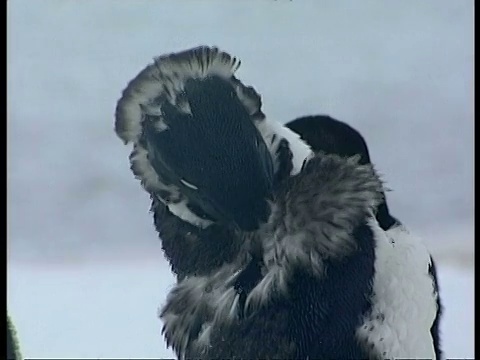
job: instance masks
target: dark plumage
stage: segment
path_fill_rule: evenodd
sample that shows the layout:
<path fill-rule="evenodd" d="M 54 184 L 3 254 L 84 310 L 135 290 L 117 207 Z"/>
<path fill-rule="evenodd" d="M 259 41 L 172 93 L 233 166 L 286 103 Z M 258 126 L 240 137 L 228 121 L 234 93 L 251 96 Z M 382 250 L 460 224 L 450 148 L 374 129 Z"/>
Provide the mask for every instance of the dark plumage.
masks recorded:
<path fill-rule="evenodd" d="M 153 214 L 155 227 L 159 234 L 162 244 L 162 248 L 166 257 L 170 263 L 172 270 L 180 280 L 187 276 L 198 275 L 208 275 L 214 269 L 227 262 L 231 262 L 237 255 L 241 245 L 241 237 L 238 231 L 232 226 L 228 226 L 217 224 L 213 224 L 204 229 L 189 223 L 181 219 L 170 212 L 167 206 L 153 196 L 151 210 Z"/>
<path fill-rule="evenodd" d="M 358 165 L 357 159 L 344 160 L 336 156 L 319 155 L 308 161 L 303 172 L 286 180 L 277 190 L 270 220 L 255 233 L 239 233 L 242 245 L 237 259 L 214 269 L 207 275 L 194 275 L 181 282 L 169 296 L 161 316 L 165 323 L 165 336 L 180 356 L 191 358 L 265 357 L 270 358 L 363 358 L 372 353 L 355 336 L 356 329 L 362 324 L 362 316 L 370 307 L 371 281 L 374 270 L 374 248 L 373 235 L 367 223 L 370 212 L 381 200 L 381 182 L 369 165 Z M 189 339 L 185 345 L 183 339 Z"/>

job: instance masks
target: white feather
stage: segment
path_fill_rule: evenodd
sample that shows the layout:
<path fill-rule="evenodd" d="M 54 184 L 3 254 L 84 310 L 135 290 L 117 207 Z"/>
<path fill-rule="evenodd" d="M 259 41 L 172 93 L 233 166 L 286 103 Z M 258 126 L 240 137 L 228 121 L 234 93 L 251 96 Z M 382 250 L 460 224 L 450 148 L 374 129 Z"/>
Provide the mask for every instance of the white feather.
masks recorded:
<path fill-rule="evenodd" d="M 176 203 L 165 203 L 172 214 L 177 216 L 183 220 L 193 225 L 197 226 L 201 228 L 205 228 L 212 224 L 212 221 L 206 219 L 202 219 L 191 211 L 187 206 L 188 200 L 183 198 L 180 202 Z"/>
<path fill-rule="evenodd" d="M 357 331 L 358 338 L 369 343 L 373 343 L 383 358 L 414 358 L 435 359 L 435 353 L 430 329 L 435 319 L 437 307 L 432 279 L 429 273 L 430 255 L 426 248 L 419 239 L 413 236 L 402 226 L 394 227 L 386 232 L 381 229 L 376 221 L 372 219 L 370 226 L 374 234 L 376 245 L 375 275 L 373 286 L 374 295 L 373 299 L 374 303 L 371 315 L 366 318 L 364 324 Z"/>
<path fill-rule="evenodd" d="M 199 188 L 194 185 L 190 183 L 183 179 L 180 179 L 180 183 L 181 182 L 186 186 L 192 189 L 197 190 L 199 190 L 197 189 Z"/>
<path fill-rule="evenodd" d="M 280 141 L 284 139 L 288 141 L 290 149 L 293 155 L 293 167 L 291 175 L 297 174 L 301 171 L 304 160 L 312 155 L 312 151 L 309 145 L 302 140 L 300 136 L 279 122 L 267 118 L 255 123 L 265 141 L 275 161 L 276 153 Z M 278 169 L 278 164 L 276 164 L 276 165 Z"/>

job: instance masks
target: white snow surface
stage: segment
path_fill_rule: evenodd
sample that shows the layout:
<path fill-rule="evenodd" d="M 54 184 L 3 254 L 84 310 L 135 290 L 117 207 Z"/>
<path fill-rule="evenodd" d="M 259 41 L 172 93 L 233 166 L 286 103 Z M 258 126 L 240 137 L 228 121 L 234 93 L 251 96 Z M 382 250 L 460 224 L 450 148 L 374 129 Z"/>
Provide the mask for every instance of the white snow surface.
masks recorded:
<path fill-rule="evenodd" d="M 448 358 L 473 357 L 474 182 L 473 177 L 473 0 L 351 0 L 237 1 L 55 0 L 12 0 L 7 3 L 7 227 L 8 309 L 17 326 L 25 357 L 137 357 L 171 357 L 160 335 L 161 324 L 156 314 L 173 282 L 152 223 L 148 197 L 133 177 L 128 162 L 129 147 L 123 145 L 113 132 L 115 105 L 128 81 L 156 56 L 200 45 L 216 45 L 243 60 L 237 76 L 262 94 L 266 115 L 283 123 L 302 115 L 325 113 L 351 124 L 366 137 L 373 161 L 392 191 L 387 194 L 392 213 L 422 238 L 437 260 L 446 314 L 442 325 L 444 349 Z"/>
<path fill-rule="evenodd" d="M 165 263 L 150 260 L 141 262 L 94 263 L 83 266 L 41 266 L 9 265 L 8 280 L 8 308 L 17 329 L 23 356 L 29 358 L 170 358 L 174 355 L 166 348 L 161 333 L 162 324 L 157 315 L 157 310 L 164 302 L 166 294 L 175 282 Z M 471 270 L 461 269 L 447 265 L 439 268 L 439 277 L 445 309 L 442 325 L 442 337 L 446 358 L 474 358 L 474 280 Z"/>

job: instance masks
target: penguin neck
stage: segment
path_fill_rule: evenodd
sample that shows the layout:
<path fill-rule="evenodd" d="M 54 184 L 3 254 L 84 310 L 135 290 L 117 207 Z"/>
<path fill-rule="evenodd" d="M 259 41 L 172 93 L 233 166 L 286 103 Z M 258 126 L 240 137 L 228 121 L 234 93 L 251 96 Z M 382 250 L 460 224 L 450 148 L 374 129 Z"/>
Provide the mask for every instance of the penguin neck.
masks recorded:
<path fill-rule="evenodd" d="M 400 223 L 397 219 L 390 215 L 389 209 L 387 204 L 385 200 L 378 206 L 377 211 L 376 218 L 379 225 L 384 231 L 386 231 L 397 225 L 401 224 Z"/>
<path fill-rule="evenodd" d="M 173 273 L 176 275 L 178 280 L 194 275 L 199 276 L 207 276 L 217 268 L 221 266 L 226 262 L 230 262 L 236 257 L 241 246 L 244 241 L 242 234 L 233 228 L 214 223 L 204 228 L 194 225 L 177 215 L 172 213 L 167 206 L 156 197 L 152 196 L 151 211 L 153 215 L 154 223 L 155 228 L 161 240 L 162 249 L 165 256 L 169 262 Z"/>

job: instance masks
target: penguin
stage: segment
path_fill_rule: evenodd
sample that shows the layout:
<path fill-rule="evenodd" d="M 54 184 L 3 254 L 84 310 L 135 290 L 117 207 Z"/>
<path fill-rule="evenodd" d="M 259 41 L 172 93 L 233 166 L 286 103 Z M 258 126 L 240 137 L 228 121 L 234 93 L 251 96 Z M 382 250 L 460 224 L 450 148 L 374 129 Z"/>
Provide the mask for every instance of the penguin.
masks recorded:
<path fill-rule="evenodd" d="M 300 117 L 288 122 L 285 126 L 300 135 L 301 139 L 307 143 L 316 151 L 323 151 L 327 153 L 333 153 L 345 157 L 360 155 L 359 164 L 367 164 L 371 162 L 367 144 L 360 132 L 348 124 L 327 115 L 312 115 Z M 376 218 L 380 227 L 386 232 L 392 246 L 405 242 L 413 247 L 418 248 L 418 252 L 425 254 L 425 250 L 420 239 L 416 239 L 401 222 L 390 213 L 385 196 L 383 202 L 379 205 L 376 214 Z M 435 299 L 436 314 L 430 330 L 435 352 L 435 358 L 440 359 L 444 358 L 440 342 L 440 325 L 442 317 L 443 307 L 441 300 L 435 263 L 430 254 L 426 265 L 428 276 L 427 281 L 433 281 L 433 295 Z M 402 253 L 402 249 L 392 256 L 408 258 L 410 254 Z M 410 259 L 401 266 L 408 267 Z M 423 277 L 426 271 L 422 271 Z"/>
<path fill-rule="evenodd" d="M 15 327 L 10 317 L 7 312 L 7 357 L 6 355 L 7 360 L 21 360 L 23 359 L 21 354 L 20 351 L 18 339 Z"/>
<path fill-rule="evenodd" d="M 236 58 L 213 47 L 204 46 L 158 57 L 128 84 L 117 104 L 115 126 L 116 134 L 126 143 L 134 143 L 130 159 L 131 169 L 151 198 L 154 223 L 162 242 L 163 251 L 177 277 L 177 284 L 170 292 L 160 313 L 164 338 L 180 358 L 389 358 L 403 355 L 430 358 L 435 357 L 429 329 L 435 315 L 428 311 L 419 315 L 417 323 L 409 323 L 412 317 L 404 311 L 423 312 L 422 302 L 417 303 L 407 283 L 424 268 L 416 265 L 408 275 L 394 273 L 400 267 L 390 264 L 391 243 L 386 231 L 378 223 L 375 214 L 383 201 L 383 184 L 371 163 L 360 164 L 361 155 L 346 157 L 313 149 L 299 134 L 264 115 L 260 96 L 253 87 L 244 85 L 234 74 L 240 63 Z M 424 281 L 419 286 L 427 293 L 434 293 L 433 285 Z M 391 295 L 400 297 L 390 305 Z M 400 289 L 411 292 L 395 292 L 397 283 Z M 399 315 L 407 320 L 395 323 Z M 420 332 L 428 326 L 428 336 Z M 386 291 L 379 287 L 380 283 L 386 284 Z M 397 314 L 392 306 L 401 306 Z"/>
<path fill-rule="evenodd" d="M 306 141 L 315 150 L 339 155 L 343 157 L 360 156 L 359 164 L 370 164 L 370 158 L 368 148 L 365 141 L 358 131 L 345 123 L 324 115 L 298 118 L 286 124 L 287 127 L 300 135 L 302 140 Z M 376 213 L 376 218 L 380 227 L 387 232 L 389 242 L 383 244 L 393 250 L 397 242 L 397 246 L 395 250 L 399 253 L 390 252 L 390 259 L 395 259 L 403 256 L 408 257 L 416 254 L 405 253 L 405 247 L 401 246 L 403 241 L 409 246 L 414 247 L 426 256 L 425 248 L 421 244 L 420 240 L 413 238 L 402 224 L 390 214 L 386 199 L 379 204 Z M 442 308 L 438 291 L 438 287 L 434 261 L 431 257 L 423 256 L 425 266 L 423 271 L 425 288 L 429 289 L 428 282 L 433 281 L 433 290 L 432 297 L 436 298 L 436 314 L 430 329 L 433 342 L 436 359 L 443 358 L 439 342 L 439 325 Z M 416 270 L 419 266 L 406 260 L 397 270 L 413 265 Z M 413 357 L 414 352 L 403 352 L 401 348 L 397 355 Z M 176 220 L 164 215 L 160 216 L 169 223 Z M 422 272 L 415 272 L 412 276 L 422 275 Z M 380 279 L 379 288 L 384 287 Z M 429 307 L 435 306 L 431 300 Z M 386 315 L 378 315 L 381 320 Z M 370 324 L 367 329 L 375 329 Z M 381 343 L 382 335 L 377 341 Z M 165 240 L 173 237 L 165 236 Z M 374 324 L 378 319 L 370 321 Z M 428 293 L 424 294 L 428 297 Z"/>

